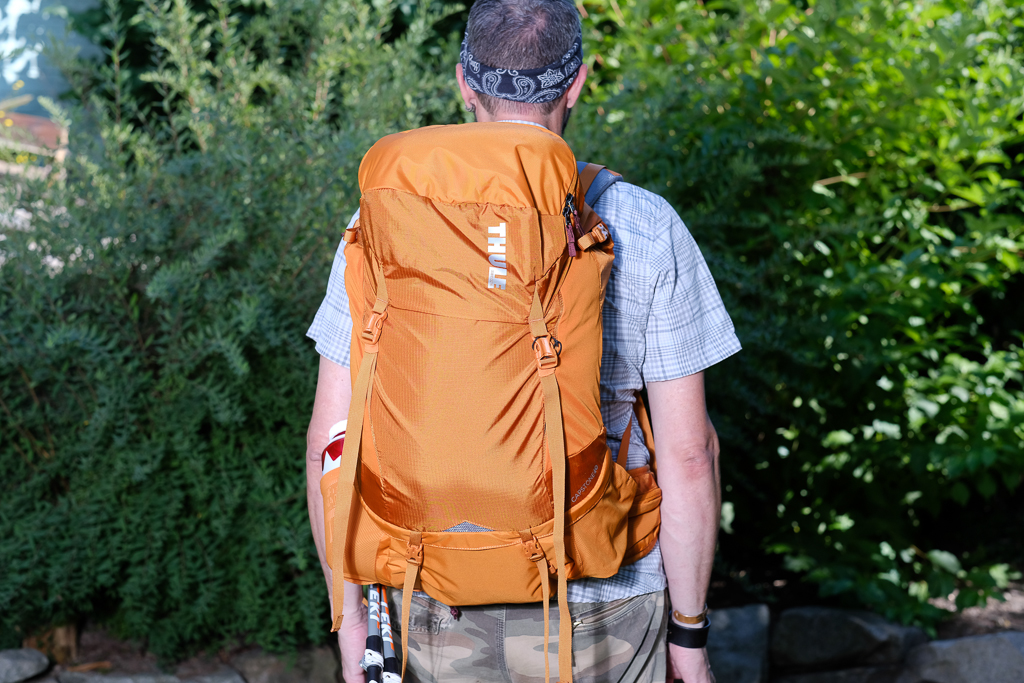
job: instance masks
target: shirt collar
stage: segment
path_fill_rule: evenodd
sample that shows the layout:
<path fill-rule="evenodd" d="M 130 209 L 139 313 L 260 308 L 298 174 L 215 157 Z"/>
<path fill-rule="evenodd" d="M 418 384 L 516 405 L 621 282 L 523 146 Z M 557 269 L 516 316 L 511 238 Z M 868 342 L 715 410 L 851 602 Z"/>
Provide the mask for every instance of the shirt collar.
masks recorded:
<path fill-rule="evenodd" d="M 529 125 L 539 127 L 548 130 L 546 127 L 541 124 L 531 121 L 523 120 L 507 119 L 498 121 L 496 122 L 509 123 L 513 123 Z"/>

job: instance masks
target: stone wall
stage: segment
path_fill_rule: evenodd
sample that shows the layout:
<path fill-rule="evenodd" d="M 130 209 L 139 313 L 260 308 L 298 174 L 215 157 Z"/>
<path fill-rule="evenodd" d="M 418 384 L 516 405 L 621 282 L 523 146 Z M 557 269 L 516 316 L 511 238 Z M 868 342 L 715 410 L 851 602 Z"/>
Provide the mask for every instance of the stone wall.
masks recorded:
<path fill-rule="evenodd" d="M 709 656 L 719 683 L 1024 683 L 1024 632 L 1014 631 L 944 640 L 930 641 L 921 629 L 893 624 L 872 613 L 819 607 L 804 607 L 785 610 L 771 624 L 767 605 L 755 605 L 714 611 L 712 615 L 712 631 L 709 641 Z"/>

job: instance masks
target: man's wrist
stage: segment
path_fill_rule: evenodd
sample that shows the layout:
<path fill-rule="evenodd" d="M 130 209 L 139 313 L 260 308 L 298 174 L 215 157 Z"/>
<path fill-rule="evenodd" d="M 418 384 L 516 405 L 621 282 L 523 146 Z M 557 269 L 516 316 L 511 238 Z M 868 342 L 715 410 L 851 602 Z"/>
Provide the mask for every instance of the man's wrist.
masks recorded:
<path fill-rule="evenodd" d="M 681 624 L 673 620 L 673 623 L 676 628 L 685 629 L 697 630 L 705 628 L 705 624 Z"/>
<path fill-rule="evenodd" d="M 683 648 L 690 649 L 700 649 L 705 648 L 710 628 L 710 620 L 705 618 L 704 623 L 693 627 L 687 627 L 690 625 L 679 624 L 673 619 L 669 620 L 666 637 L 669 644 L 676 645 Z"/>

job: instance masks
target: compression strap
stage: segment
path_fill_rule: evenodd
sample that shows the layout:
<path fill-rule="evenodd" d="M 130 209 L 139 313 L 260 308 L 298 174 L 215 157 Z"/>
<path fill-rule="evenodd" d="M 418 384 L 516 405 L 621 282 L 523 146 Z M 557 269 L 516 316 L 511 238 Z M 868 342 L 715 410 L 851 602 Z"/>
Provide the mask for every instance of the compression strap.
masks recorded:
<path fill-rule="evenodd" d="M 535 289 L 529 322 L 537 354 L 538 370 L 544 398 L 545 426 L 549 456 L 552 470 L 553 506 L 553 540 L 558 582 L 559 632 L 559 682 L 572 683 L 572 624 L 567 602 L 567 581 L 565 535 L 566 503 L 565 499 L 566 479 L 566 457 L 563 421 L 558 383 L 555 374 L 558 358 L 557 353 L 545 356 L 542 350 L 554 348 L 544 320 L 543 310 L 538 293 Z"/>
<path fill-rule="evenodd" d="M 343 448 L 335 497 L 332 548 L 332 590 L 333 600 L 332 631 L 339 631 L 343 620 L 344 584 L 344 562 L 356 475 L 362 438 L 365 410 L 369 402 L 377 360 L 379 338 L 383 323 L 387 316 L 387 291 L 382 272 L 378 271 L 377 280 L 377 297 L 366 326 L 362 333 L 365 354 L 360 365 L 360 370 L 354 385 L 348 419 L 349 431 Z"/>

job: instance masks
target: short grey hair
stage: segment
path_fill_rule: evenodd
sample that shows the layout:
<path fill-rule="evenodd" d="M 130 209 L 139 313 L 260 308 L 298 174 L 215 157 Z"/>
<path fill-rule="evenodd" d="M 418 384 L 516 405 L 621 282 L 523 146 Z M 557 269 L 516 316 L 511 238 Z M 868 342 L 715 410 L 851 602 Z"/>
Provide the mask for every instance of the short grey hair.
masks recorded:
<path fill-rule="evenodd" d="M 572 47 L 581 30 L 580 17 L 573 0 L 476 0 L 470 11 L 467 32 L 468 47 L 474 58 L 487 66 L 504 69 L 534 69 L 558 62 Z M 536 110 L 545 115 L 554 111 L 565 95 L 547 103 L 532 104 L 509 101 L 477 92 L 478 98 L 482 106 L 492 114 L 497 110 L 512 113 L 526 113 Z"/>

